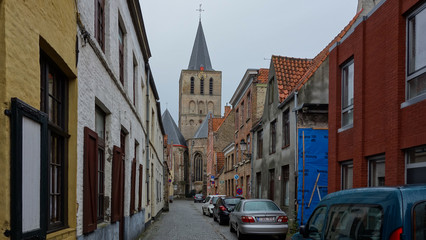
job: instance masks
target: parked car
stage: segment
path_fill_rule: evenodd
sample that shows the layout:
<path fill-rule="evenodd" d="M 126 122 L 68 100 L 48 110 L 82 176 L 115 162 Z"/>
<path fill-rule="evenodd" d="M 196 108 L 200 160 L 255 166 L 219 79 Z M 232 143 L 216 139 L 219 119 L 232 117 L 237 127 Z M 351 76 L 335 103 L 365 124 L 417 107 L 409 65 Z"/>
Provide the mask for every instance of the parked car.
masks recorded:
<path fill-rule="evenodd" d="M 318 240 L 325 239 L 366 239 L 370 240 L 389 239 L 393 240 L 408 239 L 426 239 L 426 233 L 424 230 L 426 227 L 426 185 L 409 185 L 397 187 L 383 187 L 361 188 L 341 191 L 329 194 L 319 203 L 311 215 L 305 226 L 300 226 L 299 232 L 291 237 L 295 240 L 310 239 Z"/>
<path fill-rule="evenodd" d="M 202 194 L 195 194 L 194 199 L 194 203 L 199 202 L 203 202 L 204 198 L 204 195 Z"/>
<path fill-rule="evenodd" d="M 242 197 L 219 197 L 213 209 L 213 220 L 218 222 L 220 226 L 221 225 L 229 222 L 229 216 L 230 212 L 232 212 L 237 204 L 241 201 Z"/>
<path fill-rule="evenodd" d="M 279 235 L 281 239 L 285 239 L 288 231 L 288 219 L 284 211 L 281 210 L 273 201 L 266 199 L 244 199 L 239 202 L 230 214 L 229 226 L 231 232 L 236 231 L 238 239 L 244 239 L 246 235 Z"/>
<path fill-rule="evenodd" d="M 214 205 L 219 197 L 225 197 L 225 195 L 210 195 L 205 199 L 205 203 L 202 205 L 202 209 L 203 215 L 207 215 L 211 217 L 213 216 L 213 209 Z"/>

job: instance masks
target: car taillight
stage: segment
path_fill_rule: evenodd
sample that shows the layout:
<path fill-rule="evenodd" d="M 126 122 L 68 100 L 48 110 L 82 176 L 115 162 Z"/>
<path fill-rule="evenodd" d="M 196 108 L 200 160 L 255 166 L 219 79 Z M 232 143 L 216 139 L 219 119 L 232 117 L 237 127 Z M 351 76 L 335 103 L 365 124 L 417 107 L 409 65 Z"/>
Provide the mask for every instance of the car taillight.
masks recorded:
<path fill-rule="evenodd" d="M 241 218 L 242 222 L 247 223 L 254 223 L 255 221 L 253 217 L 249 216 L 242 216 Z"/>
<path fill-rule="evenodd" d="M 220 210 L 224 211 L 228 210 L 223 206 L 218 207 L 220 208 Z"/>
<path fill-rule="evenodd" d="M 287 216 L 280 216 L 277 218 L 277 222 L 283 223 L 287 223 L 288 221 L 288 220 Z"/>
<path fill-rule="evenodd" d="M 402 228 L 399 228 L 395 230 L 391 235 L 389 239 L 390 240 L 401 240 Z"/>

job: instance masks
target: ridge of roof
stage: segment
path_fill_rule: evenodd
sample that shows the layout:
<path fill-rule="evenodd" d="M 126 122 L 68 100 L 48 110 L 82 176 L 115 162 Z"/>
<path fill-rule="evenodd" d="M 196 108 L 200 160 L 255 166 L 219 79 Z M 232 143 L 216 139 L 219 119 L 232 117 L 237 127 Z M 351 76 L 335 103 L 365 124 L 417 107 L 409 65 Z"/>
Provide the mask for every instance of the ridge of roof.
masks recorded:
<path fill-rule="evenodd" d="M 296 86 L 299 81 L 305 73 L 312 63 L 312 59 L 302 58 L 298 58 L 275 55 L 273 55 L 271 60 L 275 69 L 275 75 L 277 83 L 279 96 L 281 102 L 285 99 Z"/>
<path fill-rule="evenodd" d="M 208 120 L 213 117 L 211 116 L 213 115 L 212 112 L 209 112 L 206 116 L 205 118 L 194 135 L 193 137 L 194 139 L 199 138 L 207 138 L 208 136 Z"/>
<path fill-rule="evenodd" d="M 329 51 L 332 46 L 343 38 L 353 25 L 355 23 L 362 11 L 361 9 L 353 18 L 343 29 L 324 49 L 313 58 L 313 62 L 311 66 L 305 73 L 300 80 L 297 86 L 293 91 L 300 90 L 309 79 L 326 59 L 329 55 L 330 51 Z"/>

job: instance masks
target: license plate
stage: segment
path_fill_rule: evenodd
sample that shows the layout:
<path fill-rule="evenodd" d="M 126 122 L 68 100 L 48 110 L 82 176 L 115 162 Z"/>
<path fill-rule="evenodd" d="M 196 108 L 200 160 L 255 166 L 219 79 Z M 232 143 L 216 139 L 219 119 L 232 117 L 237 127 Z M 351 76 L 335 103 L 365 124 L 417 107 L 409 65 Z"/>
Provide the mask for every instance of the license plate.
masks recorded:
<path fill-rule="evenodd" d="M 273 222 L 275 219 L 275 217 L 257 217 L 257 221 L 260 222 Z"/>

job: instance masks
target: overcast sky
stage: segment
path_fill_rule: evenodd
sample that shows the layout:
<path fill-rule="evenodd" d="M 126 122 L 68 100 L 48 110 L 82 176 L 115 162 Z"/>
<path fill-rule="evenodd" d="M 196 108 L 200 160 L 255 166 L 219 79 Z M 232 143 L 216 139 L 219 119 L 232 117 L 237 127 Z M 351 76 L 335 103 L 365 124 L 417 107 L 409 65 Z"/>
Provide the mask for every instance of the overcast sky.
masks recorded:
<path fill-rule="evenodd" d="M 231 98 L 245 72 L 249 68 L 269 68 L 271 55 L 277 55 L 302 58 L 312 58 L 322 50 L 349 22 L 356 15 L 357 0 L 186 0 L 140 0 L 145 25 L 152 56 L 150 60 L 150 64 L 160 98 L 162 113 L 167 108 L 178 125 L 179 99 L 178 95 L 180 73 L 182 69 L 187 69 L 194 42 L 200 14 L 196 11 L 202 3 L 202 23 L 213 69 L 222 71 L 222 115 L 224 106 Z"/>

